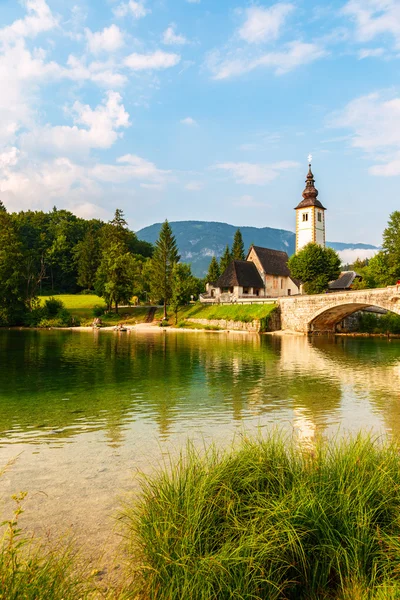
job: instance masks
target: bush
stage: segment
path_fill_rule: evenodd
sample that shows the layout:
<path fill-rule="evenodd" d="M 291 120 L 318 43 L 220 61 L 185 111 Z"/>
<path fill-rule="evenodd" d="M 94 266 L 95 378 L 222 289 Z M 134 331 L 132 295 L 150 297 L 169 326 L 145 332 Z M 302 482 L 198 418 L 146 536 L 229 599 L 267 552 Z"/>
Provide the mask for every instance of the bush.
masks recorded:
<path fill-rule="evenodd" d="M 93 316 L 98 318 L 104 315 L 106 311 L 106 306 L 96 305 L 93 308 L 92 313 L 93 311 Z"/>
<path fill-rule="evenodd" d="M 176 465 L 144 483 L 141 504 L 124 512 L 132 537 L 140 547 L 141 557 L 133 556 L 132 560 L 139 565 L 133 594 L 154 600 L 185 598 L 196 600 L 237 598 L 242 599 L 296 600 L 400 598 L 400 465 L 399 448 L 395 445 L 382 446 L 368 438 L 359 437 L 346 443 L 318 445 L 313 451 L 301 451 L 282 438 L 276 437 L 265 440 L 244 441 L 240 447 L 221 455 L 212 450 L 202 457 L 191 447 Z"/>
<path fill-rule="evenodd" d="M 44 313 L 47 317 L 51 318 L 56 316 L 60 310 L 65 308 L 63 302 L 53 297 L 50 297 L 45 301 L 44 306 Z"/>
<path fill-rule="evenodd" d="M 361 313 L 359 321 L 359 331 L 365 333 L 378 333 L 385 334 L 389 333 L 396 334 L 400 334 L 400 316 L 389 312 L 380 316 L 372 313 Z"/>

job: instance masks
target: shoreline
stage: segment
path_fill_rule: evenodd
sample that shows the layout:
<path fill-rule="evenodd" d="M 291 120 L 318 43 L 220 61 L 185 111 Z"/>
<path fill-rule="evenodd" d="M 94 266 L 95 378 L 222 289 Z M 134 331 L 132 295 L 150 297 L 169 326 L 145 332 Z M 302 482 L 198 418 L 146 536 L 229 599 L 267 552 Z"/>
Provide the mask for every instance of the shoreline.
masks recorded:
<path fill-rule="evenodd" d="M 172 326 L 166 327 L 161 327 L 154 324 L 141 323 L 134 325 L 124 325 L 126 331 L 119 331 L 114 326 L 108 326 L 95 328 L 91 326 L 63 327 L 51 327 L 45 328 L 16 326 L 4 327 L 0 327 L 0 330 L 11 331 L 57 331 L 94 332 L 101 332 L 126 333 L 129 335 L 132 331 L 145 333 L 154 332 L 163 333 L 161 332 L 207 333 L 218 334 L 225 333 L 231 333 L 249 335 L 264 335 L 281 337 L 284 336 L 298 336 L 321 337 L 327 336 L 331 337 L 372 338 L 400 339 L 400 334 L 390 333 L 365 333 L 359 332 L 349 333 L 331 332 L 310 334 L 291 330 L 281 330 L 266 332 L 253 332 L 244 330 L 228 329 L 212 329 L 194 328 L 176 327 Z"/>

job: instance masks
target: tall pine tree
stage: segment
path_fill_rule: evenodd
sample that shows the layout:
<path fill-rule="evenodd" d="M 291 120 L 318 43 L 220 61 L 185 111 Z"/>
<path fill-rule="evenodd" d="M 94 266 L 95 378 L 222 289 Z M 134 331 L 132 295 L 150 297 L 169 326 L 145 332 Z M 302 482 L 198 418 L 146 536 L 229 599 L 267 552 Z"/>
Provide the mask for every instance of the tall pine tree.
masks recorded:
<path fill-rule="evenodd" d="M 206 276 L 206 283 L 215 283 L 218 279 L 220 276 L 220 268 L 215 256 L 213 256 L 210 263 L 207 275 Z"/>
<path fill-rule="evenodd" d="M 164 318 L 167 318 L 167 305 L 171 299 L 173 291 L 173 273 L 174 265 L 179 262 L 180 258 L 175 237 L 167 220 L 162 224 L 158 240 L 156 241 L 155 248 L 152 260 L 151 277 L 151 293 L 153 297 L 161 299 L 164 305 Z"/>
<path fill-rule="evenodd" d="M 227 245 L 223 254 L 220 260 L 220 273 L 223 274 L 227 267 L 230 263 L 232 260 L 232 255 L 230 251 L 229 246 Z"/>
<path fill-rule="evenodd" d="M 77 284 L 87 290 L 92 290 L 94 287 L 96 279 L 96 272 L 99 266 L 100 258 L 100 254 L 99 239 L 94 230 L 90 228 L 85 235 L 85 237 L 75 246 L 74 251 L 75 258 L 78 270 Z"/>
<path fill-rule="evenodd" d="M 241 232 L 239 228 L 235 233 L 234 240 L 232 248 L 232 256 L 234 260 L 245 260 L 245 254 L 244 245 Z"/>

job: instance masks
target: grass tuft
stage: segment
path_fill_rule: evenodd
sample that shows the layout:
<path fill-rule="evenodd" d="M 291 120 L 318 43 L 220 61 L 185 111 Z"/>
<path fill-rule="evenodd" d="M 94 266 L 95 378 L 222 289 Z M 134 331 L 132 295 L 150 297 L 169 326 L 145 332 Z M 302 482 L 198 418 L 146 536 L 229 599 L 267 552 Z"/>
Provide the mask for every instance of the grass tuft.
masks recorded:
<path fill-rule="evenodd" d="M 144 482 L 141 502 L 125 510 L 123 516 L 135 548 L 140 550 L 140 560 L 132 593 L 139 598 L 157 600 L 188 597 L 192 600 L 221 599 L 317 600 L 330 599 L 343 600 L 400 598 L 400 465 L 399 448 L 394 444 L 381 444 L 368 437 L 359 437 L 342 442 L 317 444 L 313 451 L 303 451 L 278 434 L 266 439 L 244 440 L 239 447 L 221 454 L 212 448 L 203 455 L 190 446 L 185 455 L 169 469 Z"/>

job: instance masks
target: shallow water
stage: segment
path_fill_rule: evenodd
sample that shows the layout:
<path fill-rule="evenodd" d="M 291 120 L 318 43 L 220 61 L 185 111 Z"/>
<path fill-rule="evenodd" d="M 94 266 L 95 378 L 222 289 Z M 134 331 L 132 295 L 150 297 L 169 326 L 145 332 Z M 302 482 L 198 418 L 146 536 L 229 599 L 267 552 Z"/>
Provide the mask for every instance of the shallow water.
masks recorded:
<path fill-rule="evenodd" d="M 167 456 L 179 452 L 188 438 L 203 443 L 214 441 L 221 445 L 229 443 L 234 435 L 265 430 L 276 425 L 296 434 L 302 442 L 310 443 L 317 433 L 330 436 L 363 429 L 400 438 L 400 340 L 343 338 L 331 339 L 290 336 L 277 337 L 235 334 L 157 332 L 151 333 L 116 334 L 111 332 L 29 331 L 0 331 L 0 467 L 15 459 L 0 479 L 0 496 L 3 514 L 9 515 L 12 508 L 11 495 L 22 490 L 29 490 L 22 525 L 42 535 L 68 530 L 97 550 L 114 542 L 112 520 L 124 494 L 137 490 L 137 471 L 149 472 Z"/>

